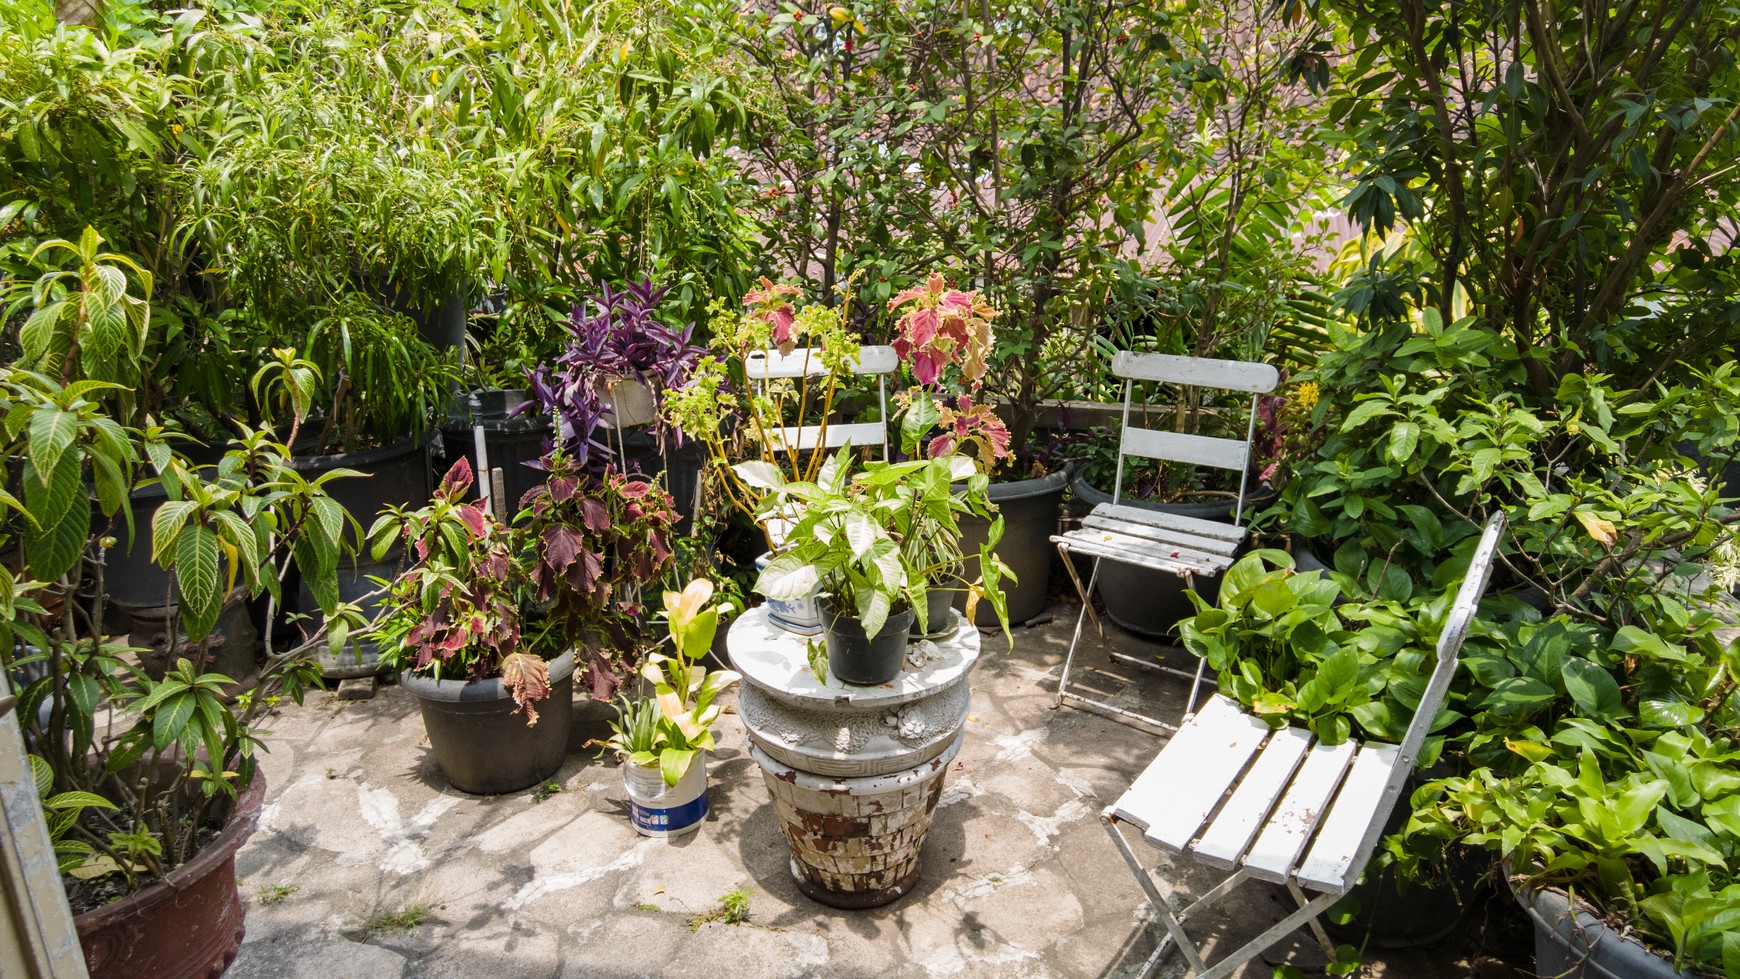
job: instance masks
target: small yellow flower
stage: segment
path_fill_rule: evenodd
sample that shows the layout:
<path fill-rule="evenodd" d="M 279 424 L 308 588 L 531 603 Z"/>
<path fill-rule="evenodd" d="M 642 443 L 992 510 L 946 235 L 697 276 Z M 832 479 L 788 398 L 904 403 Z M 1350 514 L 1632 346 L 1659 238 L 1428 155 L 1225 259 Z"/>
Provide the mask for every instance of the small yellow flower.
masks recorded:
<path fill-rule="evenodd" d="M 438 69 L 432 69 L 430 73 L 430 80 L 431 84 L 440 85 L 440 73 Z"/>
<path fill-rule="evenodd" d="M 172 124 L 170 128 L 173 135 L 179 136 L 184 131 L 184 127 L 179 124 Z"/>
<path fill-rule="evenodd" d="M 1301 407 L 1308 409 L 1314 407 L 1319 399 L 1320 393 L 1319 386 L 1314 382 L 1307 381 L 1298 386 L 1296 393 L 1296 398 Z"/>

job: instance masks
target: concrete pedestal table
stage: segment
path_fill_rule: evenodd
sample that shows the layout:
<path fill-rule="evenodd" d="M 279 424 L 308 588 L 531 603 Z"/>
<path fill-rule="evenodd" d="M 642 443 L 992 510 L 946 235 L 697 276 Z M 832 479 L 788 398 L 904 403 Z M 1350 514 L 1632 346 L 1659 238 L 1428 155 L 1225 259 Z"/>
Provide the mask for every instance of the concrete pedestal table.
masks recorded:
<path fill-rule="evenodd" d="M 792 853 L 791 869 L 801 891 L 821 903 L 850 910 L 887 904 L 907 892 L 919 877 L 921 849 L 950 764 L 961 746 L 970 700 L 968 676 L 979 655 L 979 633 L 956 612 L 958 631 L 941 641 L 910 643 L 904 671 L 887 685 L 847 685 L 830 675 L 821 683 L 809 671 L 806 639 L 773 625 L 763 607 L 747 611 L 728 629 L 727 648 L 734 666 L 743 676 L 738 707 Z"/>

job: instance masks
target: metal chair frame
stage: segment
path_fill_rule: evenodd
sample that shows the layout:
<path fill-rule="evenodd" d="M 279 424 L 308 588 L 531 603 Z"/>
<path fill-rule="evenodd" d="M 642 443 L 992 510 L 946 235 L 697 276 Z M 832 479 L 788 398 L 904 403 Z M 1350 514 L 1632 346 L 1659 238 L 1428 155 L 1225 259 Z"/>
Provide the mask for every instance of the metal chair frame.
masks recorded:
<path fill-rule="evenodd" d="M 1358 882 L 1412 771 L 1458 667 L 1460 650 L 1486 585 L 1505 524 L 1502 512 L 1489 519 L 1437 643 L 1434 669 L 1400 745 L 1347 743 L 1324 746 L 1300 728 L 1274 730 L 1224 697 L 1215 696 L 1201 714 L 1191 716 L 1119 800 L 1101 813 L 1106 828 L 1166 929 L 1140 975 L 1149 977 L 1172 948 L 1181 949 L 1193 973 L 1205 979 L 1224 977 L 1306 923 L 1332 961 L 1336 954 L 1317 917 Z M 1185 929 L 1185 924 L 1249 879 L 1284 884 L 1299 907 L 1244 945 L 1210 965 Z M 1124 824 L 1137 828 L 1149 844 L 1192 861 L 1231 871 L 1230 876 L 1181 910 L 1163 891 L 1165 882 L 1146 866 L 1122 829 Z"/>
<path fill-rule="evenodd" d="M 1242 521 L 1249 481 L 1250 446 L 1254 433 L 1259 398 L 1278 384 L 1279 372 L 1268 364 L 1121 351 L 1113 359 L 1113 373 L 1125 379 L 1119 452 L 1111 504 L 1098 505 L 1079 530 L 1052 536 L 1082 603 L 1059 683 L 1057 704 L 1069 703 L 1157 734 L 1178 730 L 1174 724 L 1070 690 L 1069 682 L 1085 622 L 1091 617 L 1103 643 L 1106 633 L 1091 599 L 1105 559 L 1176 573 L 1193 589 L 1197 573 L 1211 574 L 1229 566 L 1246 533 Z M 1239 470 L 1240 482 L 1232 524 L 1177 517 L 1120 505 L 1126 455 Z M 1250 392 L 1246 434 L 1242 441 L 1131 427 L 1130 418 L 1135 380 Z M 1113 651 L 1113 658 L 1192 680 L 1185 713 L 1193 713 L 1207 664 L 1200 660 L 1194 673 Z M 1095 558 L 1085 586 L 1071 559 L 1072 549 Z"/>

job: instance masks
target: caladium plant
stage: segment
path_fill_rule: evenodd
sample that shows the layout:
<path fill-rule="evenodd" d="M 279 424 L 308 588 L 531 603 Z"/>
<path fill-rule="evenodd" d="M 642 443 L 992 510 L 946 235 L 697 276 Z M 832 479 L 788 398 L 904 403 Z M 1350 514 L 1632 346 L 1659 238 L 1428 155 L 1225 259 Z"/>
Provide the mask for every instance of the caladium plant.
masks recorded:
<path fill-rule="evenodd" d="M 681 593 L 665 591 L 664 598 L 672 653 L 651 653 L 641 668 L 641 676 L 653 687 L 653 697 L 628 701 L 618 706 L 618 721 L 612 724 L 614 735 L 605 745 L 631 764 L 660 768 L 664 782 L 674 787 L 687 771 L 698 753 L 715 747 L 710 728 L 723 709 L 716 698 L 741 678 L 730 670 L 708 671 L 699 661 L 711 647 L 721 614 L 729 614 L 730 604 L 712 605 L 714 586 L 704 578 L 691 581 Z"/>
<path fill-rule="evenodd" d="M 564 449 L 582 469 L 601 470 L 613 453 L 601 430 L 615 426 L 612 387 L 625 382 L 645 384 L 658 396 L 685 385 L 706 348 L 692 344 L 693 323 L 678 330 L 659 321 L 655 315 L 668 289 L 646 280 L 615 293 L 606 284 L 601 294 L 588 297 L 586 304 L 576 305 L 566 325 L 569 344 L 553 365 L 541 365 L 527 372 L 531 398 L 522 410 L 537 409 L 552 418 Z"/>
<path fill-rule="evenodd" d="M 667 491 L 642 477 L 606 468 L 602 473 L 586 471 L 577 459 L 558 450 L 543 459 L 549 479 L 524 495 L 520 523 L 527 540 L 530 560 L 529 579 L 538 602 L 544 603 L 569 636 L 580 642 L 585 678 L 595 697 L 609 701 L 617 688 L 642 627 L 641 590 L 660 580 L 672 564 L 671 536 L 678 516 Z"/>
<path fill-rule="evenodd" d="M 854 610 L 868 635 L 876 635 L 893 613 L 912 607 L 926 631 L 926 597 L 936 575 L 959 568 L 960 517 L 969 513 L 990 520 L 990 530 L 980 552 L 981 578 L 969 584 L 968 615 L 973 613 L 979 600 L 988 600 L 1007 634 L 1008 626 L 1002 579 L 1014 576 L 993 551 L 1002 534 L 1002 520 L 988 504 L 984 488 L 989 479 L 969 459 L 957 455 L 895 463 L 871 462 L 855 474 L 849 452 L 843 449 L 828 461 L 816 482 L 786 482 L 779 468 L 758 460 L 737 465 L 739 477 L 768 491 L 767 509 L 793 508 L 801 515 L 788 535 L 789 548 L 765 566 L 755 585 L 756 592 L 779 600 L 799 600 L 818 587 L 840 606 Z"/>
<path fill-rule="evenodd" d="M 452 466 L 429 504 L 413 511 L 390 506 L 370 531 L 369 539 L 377 559 L 384 556 L 401 536 L 410 544 L 418 562 L 392 582 L 386 612 L 378 625 L 386 658 L 407 670 L 425 671 L 438 678 L 479 680 L 499 676 L 532 727 L 538 722 L 536 704 L 548 696 L 550 687 L 546 659 L 530 649 L 521 632 L 526 577 L 514 531 L 498 522 L 486 506 L 463 499 L 474 478 L 468 462 L 462 457 Z"/>

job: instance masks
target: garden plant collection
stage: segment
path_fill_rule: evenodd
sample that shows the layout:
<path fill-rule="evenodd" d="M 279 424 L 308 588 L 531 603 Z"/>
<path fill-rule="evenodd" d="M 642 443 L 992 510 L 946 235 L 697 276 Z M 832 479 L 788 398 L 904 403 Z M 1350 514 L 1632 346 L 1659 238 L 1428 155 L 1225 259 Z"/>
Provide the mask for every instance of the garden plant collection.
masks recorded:
<path fill-rule="evenodd" d="M 793 907 L 761 927 L 776 938 L 946 901 L 960 922 L 941 975 L 1139 974 L 1155 939 L 1138 926 L 1124 946 L 975 958 L 969 923 L 1003 875 L 950 882 L 985 795 L 1001 792 L 1051 855 L 1123 873 L 1103 838 L 1073 834 L 1133 782 L 1168 739 L 1054 705 L 1065 648 L 1045 628 L 1081 610 L 1051 537 L 1088 514 L 1188 528 L 1249 527 L 1214 578 L 1135 568 L 1138 601 L 1183 589 L 1185 616 L 1108 640 L 1138 660 L 1203 661 L 1216 693 L 1264 730 L 1299 730 L 1319 748 L 1404 741 L 1483 530 L 1499 514 L 1504 531 L 1455 673 L 1366 877 L 1461 889 L 1438 975 L 1532 975 L 1740 977 L 1740 7 L 1701 0 L 1651 4 L 1581 0 L 1047 0 L 800 3 L 786 0 L 0 0 L 0 752 L 22 758 L 0 857 L 43 840 L 54 901 L 23 897 L 28 875 L 0 859 L 0 899 L 68 917 L 70 962 L 19 940 L 23 976 L 246 976 L 244 929 L 312 900 L 301 884 L 253 878 L 250 835 L 282 832 L 300 785 L 268 783 L 280 726 L 410 707 L 432 800 L 411 840 L 450 807 L 483 797 L 517 820 L 601 805 L 625 831 L 617 871 L 717 836 L 834 866 L 828 898 L 778 872 L 683 913 L 686 934 L 752 935 L 768 888 Z M 1338 945 L 1327 962 L 1259 961 L 1235 975 L 1395 974 L 1368 895 L 1334 906 Z M 1021 789 L 972 768 L 1079 735 L 1098 745 L 1053 785 Z M 1189 372 L 1278 367 L 1280 385 L 1254 396 L 1112 372 L 1144 354 Z M 361 947 L 443 911 L 421 895 L 347 933 Z M 979 715 L 1022 696 L 1043 703 L 990 741 Z M 693 974 L 699 967 L 619 950 L 620 974 Z M 1230 471 L 1136 456 L 1202 458 L 1238 439 L 1251 446 Z M 779 678 L 735 659 L 749 648 L 790 650 Z M 1109 878 L 1089 884 L 1138 908 L 1154 891 Z M 1466 921 L 1537 930 L 1505 946 Z M 625 886 L 621 914 L 666 912 Z M 880 881 L 896 850 L 913 854 L 905 880 Z M 792 973 L 842 976 L 821 956 Z"/>

